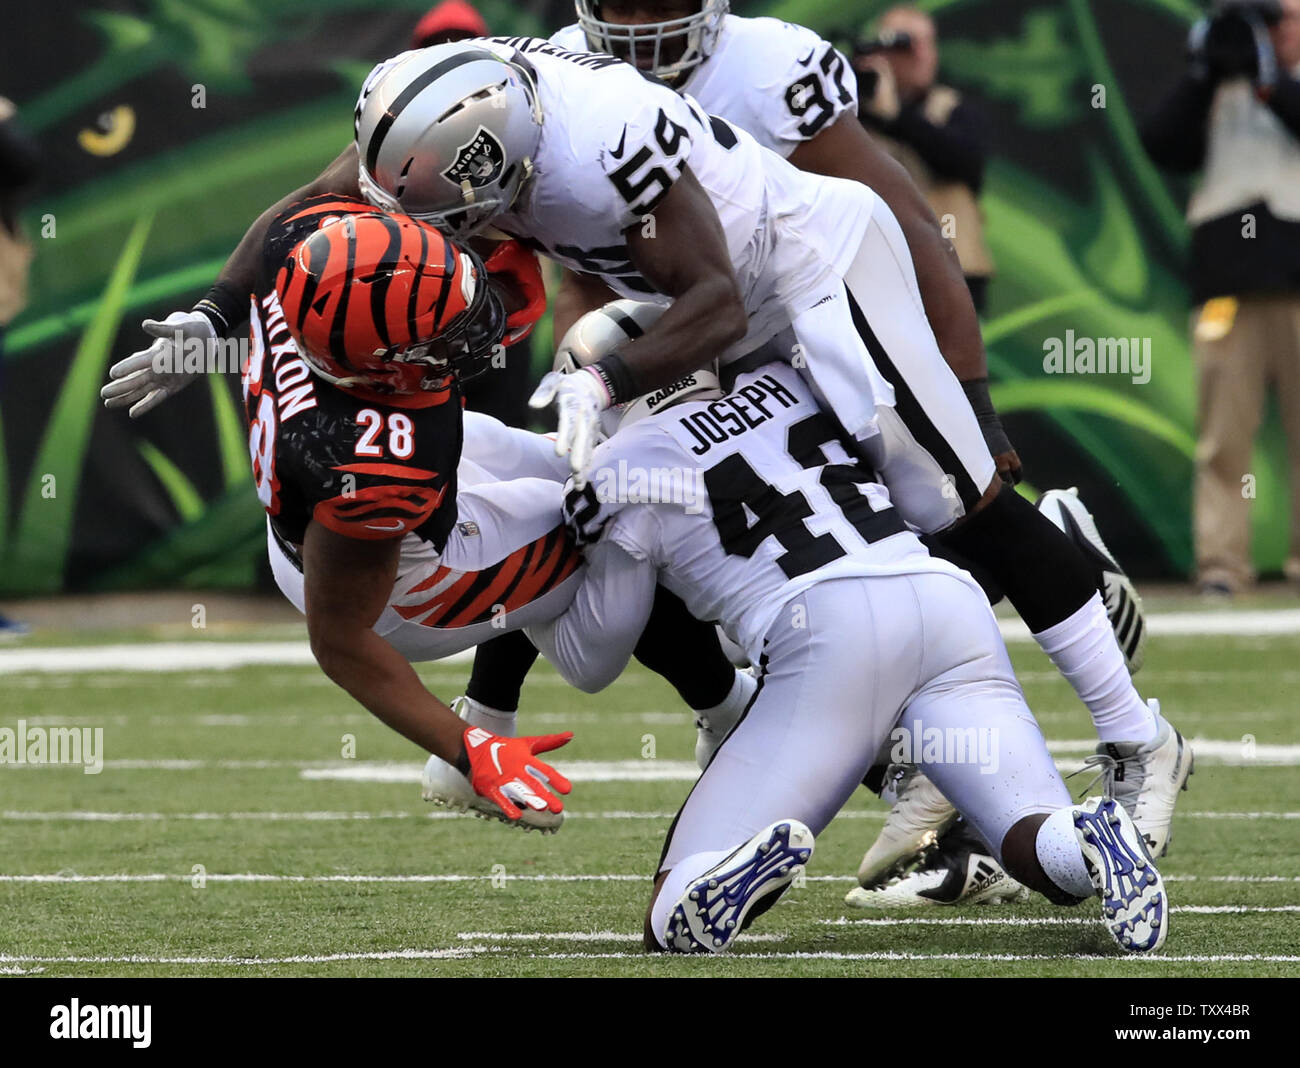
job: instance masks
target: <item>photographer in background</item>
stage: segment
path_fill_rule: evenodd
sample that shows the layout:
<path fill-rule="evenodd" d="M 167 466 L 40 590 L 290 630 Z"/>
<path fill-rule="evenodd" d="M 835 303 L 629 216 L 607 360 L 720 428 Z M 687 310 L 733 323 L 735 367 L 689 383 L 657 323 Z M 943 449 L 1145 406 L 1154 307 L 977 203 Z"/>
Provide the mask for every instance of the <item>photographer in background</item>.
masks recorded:
<path fill-rule="evenodd" d="M 1193 344 L 1198 372 L 1198 420 L 1194 520 L 1197 581 L 1203 594 L 1224 598 L 1249 587 L 1255 577 L 1250 551 L 1251 456 L 1269 385 L 1276 387 L 1287 441 L 1291 496 L 1291 540 L 1285 573 L 1300 582 L 1300 80 L 1300 0 L 1219 0 L 1209 17 L 1192 28 L 1188 66 L 1174 88 L 1154 109 L 1140 130 L 1146 151 L 1157 164 L 1176 173 L 1202 171 L 1186 210 L 1191 229 L 1190 284 L 1194 306 Z"/>
<path fill-rule="evenodd" d="M 919 187 L 953 243 L 976 308 L 983 313 L 993 264 L 983 233 L 983 222 L 977 200 L 983 179 L 986 155 L 981 120 L 956 90 L 936 82 L 939 64 L 935 24 L 929 16 L 913 7 L 895 7 L 882 16 L 877 37 L 856 43 L 853 64 L 858 73 L 860 118 L 882 145 L 902 164 Z"/>

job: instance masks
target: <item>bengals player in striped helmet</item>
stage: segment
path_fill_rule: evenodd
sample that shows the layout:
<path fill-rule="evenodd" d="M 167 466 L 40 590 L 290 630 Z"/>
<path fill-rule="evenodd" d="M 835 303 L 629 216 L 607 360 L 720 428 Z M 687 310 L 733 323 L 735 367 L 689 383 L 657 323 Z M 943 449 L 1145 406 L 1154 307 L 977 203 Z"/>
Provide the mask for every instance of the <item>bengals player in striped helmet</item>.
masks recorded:
<path fill-rule="evenodd" d="M 580 578 L 580 557 L 561 526 L 559 475 L 499 481 L 461 458 L 464 425 L 457 383 L 479 371 L 507 330 L 524 331 L 535 321 L 540 283 L 534 256 L 521 250 L 483 262 L 427 225 L 400 215 L 383 215 L 359 201 L 323 195 L 287 207 L 270 226 L 250 311 L 250 347 L 242 381 L 255 486 L 268 516 L 268 550 L 277 584 L 306 615 L 312 650 L 325 673 L 387 724 L 462 773 L 467 806 L 488 816 L 549 830 L 558 825 L 568 782 L 535 755 L 567 743 L 570 733 L 514 739 L 468 725 L 423 686 L 409 662 L 449 655 L 501 634 L 500 614 L 512 630 L 556 615 L 571 599 Z M 496 437 L 486 448 L 524 471 L 532 453 L 537 473 L 549 474 L 558 461 L 548 440 L 478 416 Z"/>

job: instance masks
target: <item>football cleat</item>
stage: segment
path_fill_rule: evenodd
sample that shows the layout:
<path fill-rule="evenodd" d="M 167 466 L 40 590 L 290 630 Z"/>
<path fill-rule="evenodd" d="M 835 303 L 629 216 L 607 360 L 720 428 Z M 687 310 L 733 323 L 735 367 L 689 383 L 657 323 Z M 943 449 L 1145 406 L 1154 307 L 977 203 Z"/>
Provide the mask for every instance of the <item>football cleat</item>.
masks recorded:
<path fill-rule="evenodd" d="M 499 805 L 475 792 L 468 778 L 450 764 L 435 755 L 430 755 L 421 775 L 422 799 L 436 806 L 454 811 L 465 812 L 482 819 L 494 819 L 525 831 L 536 830 L 545 833 L 555 833 L 563 823 L 564 814 L 524 807 L 518 820 L 511 820 Z M 467 699 L 462 697 L 454 700 L 450 706 L 464 721 L 468 710 Z"/>
<path fill-rule="evenodd" d="M 1128 952 L 1151 952 L 1163 946 L 1167 933 L 1168 907 L 1161 878 L 1134 823 L 1121 805 L 1112 798 L 1092 797 L 1074 811 L 1073 819 L 1079 844 L 1093 885 L 1102 903 L 1103 920 L 1118 945 Z"/>
<path fill-rule="evenodd" d="M 1131 674 L 1136 674 L 1143 664 L 1146 624 L 1142 601 L 1132 582 L 1106 546 L 1099 533 L 1093 518 L 1079 498 L 1077 487 L 1066 490 L 1049 490 L 1041 496 L 1037 507 L 1051 522 L 1064 532 L 1100 570 L 1101 582 L 1099 587 L 1112 628 Z"/>
<path fill-rule="evenodd" d="M 896 877 L 887 883 L 869 888 L 854 888 L 845 896 L 845 904 L 853 908 L 870 909 L 905 909 L 941 906 L 1013 903 L 1027 900 L 1032 891 L 1006 873 L 968 824 L 962 821 L 940 835 L 937 846 L 916 869 Z"/>
<path fill-rule="evenodd" d="M 895 786 L 897 799 L 888 814 L 879 834 L 864 856 L 857 873 L 859 885 L 868 889 L 881 885 L 899 874 L 923 852 L 934 847 L 943 833 L 957 819 L 958 813 L 928 777 L 914 765 L 900 765 L 902 772 Z"/>
<path fill-rule="evenodd" d="M 1159 702 L 1153 699 L 1148 702 L 1159 724 L 1156 736 L 1147 743 L 1099 742 L 1096 755 L 1087 762 L 1103 765 L 1104 792 L 1119 802 L 1131 817 L 1153 857 L 1164 857 L 1172 837 L 1172 817 L 1179 792 L 1187 789 L 1189 779 L 1194 770 L 1194 754 L 1192 748 L 1172 725 L 1160 715 Z"/>
<path fill-rule="evenodd" d="M 771 824 L 691 883 L 671 911 L 662 937 L 668 951 L 688 953 L 720 952 L 779 896 L 803 872 L 815 846 L 811 830 L 798 820 L 787 819 Z"/>

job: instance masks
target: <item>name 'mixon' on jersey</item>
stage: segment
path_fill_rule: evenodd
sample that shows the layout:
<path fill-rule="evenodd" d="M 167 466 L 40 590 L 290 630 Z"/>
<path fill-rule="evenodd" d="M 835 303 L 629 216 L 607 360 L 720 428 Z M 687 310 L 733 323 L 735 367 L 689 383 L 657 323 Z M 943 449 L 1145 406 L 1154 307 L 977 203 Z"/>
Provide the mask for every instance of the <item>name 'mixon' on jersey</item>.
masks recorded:
<path fill-rule="evenodd" d="M 289 252 L 298 242 L 344 211 L 355 210 L 356 203 L 318 196 L 288 209 L 271 224 L 250 312 L 250 348 L 242 379 L 251 463 L 258 495 L 278 539 L 286 546 L 300 546 L 312 519 L 338 534 L 367 541 L 414 535 L 440 553 L 455 519 L 456 469 L 463 443 L 459 393 L 449 382 L 445 389 L 395 397 L 340 388 L 319 379 L 306 364 L 287 326 L 273 280 Z"/>

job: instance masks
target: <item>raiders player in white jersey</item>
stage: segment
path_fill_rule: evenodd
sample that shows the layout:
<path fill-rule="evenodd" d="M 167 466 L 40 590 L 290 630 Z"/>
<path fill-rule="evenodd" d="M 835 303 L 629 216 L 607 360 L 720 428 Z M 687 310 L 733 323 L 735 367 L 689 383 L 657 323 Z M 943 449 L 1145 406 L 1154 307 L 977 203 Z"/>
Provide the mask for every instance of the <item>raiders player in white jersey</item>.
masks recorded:
<path fill-rule="evenodd" d="M 619 56 L 694 98 L 707 113 L 726 119 L 804 171 L 855 179 L 877 190 L 898 219 L 916 270 L 923 304 L 943 356 L 962 383 L 1001 472 L 1018 481 L 1020 463 L 989 401 L 986 365 L 975 312 L 952 252 L 923 197 L 900 167 L 874 143 L 857 119 L 856 81 L 841 53 L 811 30 L 772 18 L 745 18 L 729 14 L 727 0 L 575 0 L 578 22 L 555 32 L 551 43 L 573 50 L 587 48 Z M 940 548 L 978 572 L 994 598 L 1005 592 L 1088 706 L 1101 739 L 1098 753 L 1128 767 L 1119 777 L 1119 789 L 1157 853 L 1166 848 L 1173 803 L 1192 766 L 1178 739 L 1115 668 L 1114 650 L 1072 656 L 1070 643 L 1086 642 L 1098 613 L 1092 590 L 1096 588 L 1131 673 L 1141 666 L 1146 624 L 1137 592 L 1105 545 L 1076 493 L 1050 490 L 1039 503 L 1044 513 L 1076 546 L 1071 553 L 1046 524 L 1018 504 L 1017 531 L 997 534 L 1018 560 L 992 552 L 985 539 L 940 539 Z M 864 889 L 882 884 L 950 824 L 956 813 L 924 777 L 908 772 L 906 793 L 864 858 L 858 874 Z M 988 864 L 960 828 L 953 828 L 954 848 L 932 856 L 930 870 L 912 894 L 909 880 L 885 897 L 853 891 L 849 903 L 869 907 L 908 898 L 918 905 L 931 902 L 944 857 L 963 870 L 942 904 L 967 899 L 968 873 Z M 555 303 L 557 335 L 579 316 L 609 299 L 610 293 L 591 277 L 567 272 Z M 902 392 L 919 379 L 902 363 L 880 368 Z M 941 438 L 951 438 L 940 406 L 922 405 Z M 930 439 L 900 404 L 897 408 L 921 443 Z M 1026 556 L 1037 556 L 1051 565 L 1033 573 L 1022 565 Z M 883 464 L 886 483 L 900 496 L 897 473 Z"/>
<path fill-rule="evenodd" d="M 905 524 L 845 433 L 822 409 L 797 371 L 780 362 L 743 373 L 725 397 L 714 374 L 703 370 L 607 416 L 619 428 L 596 450 L 589 482 L 566 493 L 565 515 L 588 560 L 583 584 L 563 616 L 528 633 L 569 682 L 591 692 L 603 688 L 623 670 L 661 582 L 678 594 L 698 618 L 715 618 L 760 669 L 758 692 L 696 783 L 668 833 L 646 922 L 646 948 L 717 953 L 799 875 L 819 835 L 855 789 L 894 725 L 911 738 L 981 736 L 984 746 L 922 765 L 1018 878 L 1062 905 L 1097 895 L 1115 942 L 1136 953 L 1161 945 L 1169 920 L 1161 880 L 1132 821 L 1116 801 L 1099 797 L 1074 806 L 1019 689 L 987 600 L 969 574 L 930 554 Z M 613 318 L 627 313 L 616 305 L 591 314 Z"/>
<path fill-rule="evenodd" d="M 544 383 L 537 400 L 560 395 L 559 444 L 582 469 L 601 408 L 668 382 L 722 354 L 741 357 L 783 329 L 791 334 L 782 356 L 798 365 L 847 432 L 866 441 L 900 511 L 920 530 L 935 531 L 967 519 L 947 537 L 952 548 L 992 572 L 1060 668 L 1087 702 L 1104 740 L 1123 743 L 1144 791 L 1165 789 L 1166 776 L 1145 773 L 1155 754 L 1182 753 L 1181 738 L 1136 695 L 1114 639 L 1100 640 L 1106 611 L 1095 591 L 1095 570 L 1063 534 L 1000 481 L 969 403 L 943 359 L 927 320 L 904 235 L 888 207 L 863 183 L 802 173 L 738 129 L 608 55 L 571 54 L 535 38 L 473 40 L 404 54 L 382 65 L 368 78 L 358 103 L 355 142 L 317 181 L 292 195 L 361 189 L 371 201 L 467 234 L 493 225 L 623 293 L 672 303 L 654 329 L 576 376 Z M 230 288 L 242 286 L 267 219 L 266 213 L 247 232 L 209 296 L 185 322 L 211 336 Z M 131 374 L 146 404 L 158 386 L 144 368 Z M 1168 829 L 1168 816 L 1148 830 L 1157 841 Z M 1172 769 L 1185 778 L 1186 759 Z"/>

